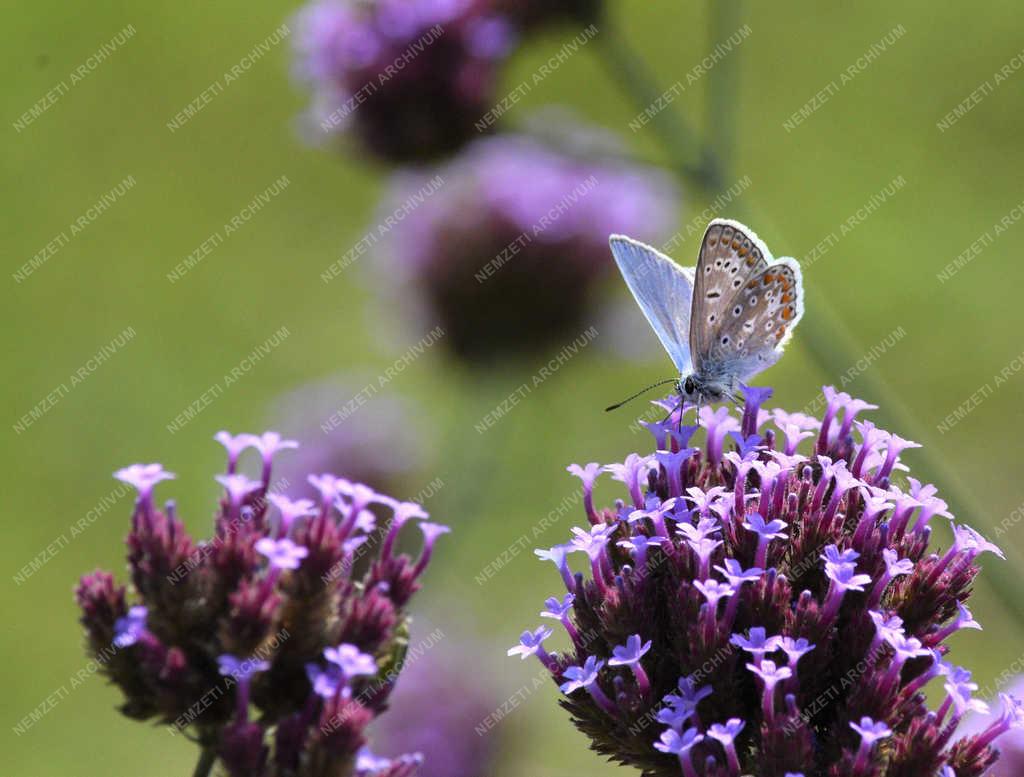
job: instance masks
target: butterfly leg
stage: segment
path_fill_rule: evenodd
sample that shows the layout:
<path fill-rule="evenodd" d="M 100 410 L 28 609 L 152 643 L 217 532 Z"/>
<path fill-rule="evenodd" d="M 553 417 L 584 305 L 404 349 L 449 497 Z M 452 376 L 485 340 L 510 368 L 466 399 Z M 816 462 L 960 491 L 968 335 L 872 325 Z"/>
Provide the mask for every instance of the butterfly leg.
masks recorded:
<path fill-rule="evenodd" d="M 667 423 L 677 411 L 680 413 L 677 432 L 681 433 L 682 406 L 684 401 L 681 397 L 679 404 L 672 408 L 661 422 L 663 424 Z"/>
<path fill-rule="evenodd" d="M 745 396 L 738 393 L 740 389 L 745 389 L 744 384 L 734 379 L 728 390 L 728 394 L 731 401 L 736 405 L 738 405 L 745 402 Z"/>
<path fill-rule="evenodd" d="M 671 417 L 677 410 L 680 411 L 680 427 L 681 425 L 681 418 L 682 416 L 681 411 L 682 405 L 684 401 L 681 386 L 677 381 L 675 388 L 680 400 L 679 404 L 670 410 L 666 416 L 661 422 L 663 424 L 667 423 L 671 418 Z"/>
<path fill-rule="evenodd" d="M 670 410 L 664 419 L 662 419 L 661 424 L 667 423 L 671 418 L 674 413 L 679 412 L 679 416 L 677 426 L 677 434 L 681 436 L 681 432 L 683 411 L 683 407 L 685 400 L 680 394 L 679 398 L 679 402 L 675 407 Z"/>
<path fill-rule="evenodd" d="M 667 415 L 662 420 L 660 423 L 663 424 L 667 423 L 671 418 L 671 417 L 675 412 L 676 408 L 673 408 L 673 409 L 669 411 Z"/>

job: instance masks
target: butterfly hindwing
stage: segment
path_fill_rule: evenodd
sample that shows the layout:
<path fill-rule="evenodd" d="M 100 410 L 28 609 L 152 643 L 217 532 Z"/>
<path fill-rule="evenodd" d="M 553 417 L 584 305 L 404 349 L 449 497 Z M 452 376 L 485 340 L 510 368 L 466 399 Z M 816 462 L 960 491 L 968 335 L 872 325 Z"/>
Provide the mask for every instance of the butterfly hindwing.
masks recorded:
<path fill-rule="evenodd" d="M 752 230 L 737 222 L 724 219 L 715 219 L 709 225 L 704 235 L 697 262 L 691 319 L 690 346 L 696 368 L 700 372 L 707 371 L 703 363 L 713 345 L 712 334 L 729 321 L 725 315 L 733 298 L 748 280 L 764 270 L 772 260 L 770 252 Z"/>
<path fill-rule="evenodd" d="M 611 235 L 609 242 L 614 258 L 631 292 L 681 375 L 689 374 L 693 369 L 689 345 L 691 300 L 693 295 L 693 279 L 690 271 L 682 268 L 662 253 L 642 243 L 621 235 Z"/>
<path fill-rule="evenodd" d="M 781 355 L 785 345 L 803 314 L 802 280 L 799 266 L 795 260 L 786 258 L 777 261 L 746 281 L 734 296 L 724 313 L 721 325 L 712 332 L 706 364 L 706 373 L 734 375 L 744 381 L 775 363 Z"/>

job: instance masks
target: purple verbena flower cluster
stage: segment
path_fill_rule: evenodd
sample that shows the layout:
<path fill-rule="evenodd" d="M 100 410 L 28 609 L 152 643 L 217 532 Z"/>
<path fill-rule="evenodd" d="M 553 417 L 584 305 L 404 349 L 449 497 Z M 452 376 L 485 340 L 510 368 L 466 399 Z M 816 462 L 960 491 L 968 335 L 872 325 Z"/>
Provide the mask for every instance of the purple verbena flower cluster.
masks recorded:
<path fill-rule="evenodd" d="M 476 124 L 494 104 L 498 66 L 515 41 L 514 23 L 481 0 L 314 0 L 296 17 L 296 74 L 314 90 L 310 132 L 321 138 L 351 130 L 364 147 L 380 158 L 394 162 L 417 162 L 453 152 L 478 133 Z"/>
<path fill-rule="evenodd" d="M 917 445 L 856 416 L 873 406 L 826 386 L 823 418 L 762 408 L 772 391 L 748 387 L 742 414 L 702 407 L 693 426 L 683 423 L 696 409 L 663 401 L 668 419 L 649 424 L 657 450 L 649 456 L 630 455 L 622 464 L 568 467 L 582 481 L 588 529 L 576 528 L 569 543 L 536 553 L 557 566 L 568 593 L 548 599 L 542 616 L 562 623 L 570 648 L 557 654 L 543 647 L 553 629 L 528 630 L 509 653 L 538 658 L 565 694 L 562 704 L 599 753 L 653 775 L 696 777 L 981 777 L 999 757 L 991 742 L 1010 728 L 1024 726 L 1024 706 L 1012 696 L 1002 695 L 1003 713 L 980 732 L 954 738 L 964 713 L 986 709 L 967 670 L 946 662 L 948 636 L 963 628 L 980 628 L 965 605 L 982 552 L 1002 553 L 972 528 L 955 523 L 934 487 L 903 476 L 902 451 Z M 604 471 L 625 485 L 629 495 L 605 510 L 594 507 L 593 484 Z M 928 551 L 934 516 L 949 518 L 955 541 L 944 553 Z M 922 691 L 933 679 L 943 684 L 946 696 L 937 709 L 929 710 Z M 573 570 L 568 561 L 576 551 L 586 554 L 588 573 Z M 690 444 L 703 429 L 704 446 Z"/>
<path fill-rule="evenodd" d="M 679 201 L 678 191 L 663 173 L 624 161 L 613 153 L 573 154 L 565 149 L 594 141 L 586 129 L 574 127 L 567 138 L 547 142 L 525 135 L 503 135 L 478 141 L 438 171 L 400 173 L 381 209 L 383 219 L 397 211 L 403 214 L 402 226 L 381 243 L 382 273 L 390 283 L 410 287 L 412 300 L 422 300 L 422 314 L 428 323 L 444 327 L 446 344 L 461 357 L 473 362 L 499 358 L 510 353 L 540 349 L 579 334 L 597 285 L 614 266 L 607 258 L 608 230 L 658 237 L 670 231 Z"/>
<path fill-rule="evenodd" d="M 448 528 L 428 521 L 420 505 L 396 500 L 363 485 L 327 473 L 308 477 L 319 499 L 292 499 L 271 489 L 273 456 L 298 444 L 269 431 L 261 436 L 217 434 L 228 454 L 227 472 L 215 478 L 224 487 L 210 540 L 196 543 L 187 535 L 171 501 L 160 511 L 154 503 L 154 486 L 174 476 L 158 464 L 132 465 L 114 474 L 139 492 L 126 542 L 135 604 L 110 573 L 99 571 L 83 576 L 76 592 L 90 649 L 104 672 L 125 694 L 121 711 L 131 718 L 159 720 L 189 734 L 216 756 L 231 777 L 406 777 L 413 773 L 419 757 L 379 758 L 366 749 L 365 729 L 385 708 L 400 671 L 408 633 L 407 603 L 418 588 L 436 541 Z M 410 521 L 418 524 L 425 541 L 418 561 L 395 551 L 399 532 Z M 260 478 L 252 479 L 238 471 L 240 455 L 251 447 L 261 455 Z M 357 575 L 355 561 L 364 556 L 370 560 Z"/>

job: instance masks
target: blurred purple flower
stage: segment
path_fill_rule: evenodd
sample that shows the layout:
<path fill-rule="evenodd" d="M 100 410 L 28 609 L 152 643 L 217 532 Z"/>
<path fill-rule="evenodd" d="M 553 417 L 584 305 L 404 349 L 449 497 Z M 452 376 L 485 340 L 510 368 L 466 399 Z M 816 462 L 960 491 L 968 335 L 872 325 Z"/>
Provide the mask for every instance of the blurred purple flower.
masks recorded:
<path fill-rule="evenodd" d="M 587 321 L 596 287 L 612 270 L 606 236 L 614 230 L 640 234 L 654 241 L 672 226 L 679 201 L 676 188 L 661 171 L 627 162 L 605 148 L 587 151 L 596 145 L 585 129 L 573 127 L 566 138 L 541 140 L 527 135 L 506 135 L 477 141 L 459 157 L 438 170 L 400 174 L 382 208 L 381 222 L 401 211 L 403 218 L 380 244 L 382 280 L 398 293 L 397 309 L 418 311 L 426 323 L 444 328 L 444 341 L 458 355 L 473 363 L 500 359 L 511 353 L 531 353 L 572 338 L 598 317 Z"/>
<path fill-rule="evenodd" d="M 998 740 L 997 749 L 1002 753 L 990 773 L 992 777 L 1017 777 L 1024 774 L 1024 730 L 1012 729 Z M 972 736 L 980 734 L 999 720 L 1001 713 L 999 705 L 994 703 L 988 713 L 972 712 L 965 717 L 957 733 L 963 736 Z M 1012 679 L 1007 687 L 1007 692 L 1012 696 L 1024 699 L 1024 675 L 1019 675 Z"/>
<path fill-rule="evenodd" d="M 275 426 L 304 441 L 300 448 L 283 456 L 276 470 L 277 477 L 292 491 L 302 491 L 306 486 L 305 473 L 344 472 L 351 479 L 384 491 L 401 493 L 411 491 L 416 484 L 410 482 L 411 475 L 422 468 L 426 451 L 424 422 L 415 402 L 391 392 L 375 393 L 369 401 L 356 401 L 367 384 L 377 387 L 377 378 L 374 374 L 328 377 L 306 384 L 281 396 L 274 404 L 271 414 Z M 305 495 L 313 496 L 315 492 L 308 488 Z"/>
<path fill-rule="evenodd" d="M 498 750 L 501 742 L 500 727 L 482 736 L 476 730 L 501 703 L 504 696 L 497 691 L 488 678 L 491 674 L 479 662 L 487 650 L 463 634 L 443 635 L 439 629 L 426 633 L 414 628 L 411 644 L 429 646 L 414 659 L 408 659 L 391 700 L 392 708 L 374 723 L 370 735 L 374 751 L 385 753 L 412 751 L 423 753 L 423 762 L 417 771 L 418 777 L 480 777 L 496 773 Z"/>
<path fill-rule="evenodd" d="M 313 95 L 309 132 L 323 138 L 339 132 L 352 132 L 366 149 L 384 160 L 401 163 L 426 160 L 455 151 L 480 132 L 477 125 L 496 102 L 495 88 L 498 64 L 515 43 L 515 25 L 483 0 L 368 0 L 359 3 L 342 0 L 315 0 L 299 12 L 295 26 L 295 74 L 312 87 Z"/>

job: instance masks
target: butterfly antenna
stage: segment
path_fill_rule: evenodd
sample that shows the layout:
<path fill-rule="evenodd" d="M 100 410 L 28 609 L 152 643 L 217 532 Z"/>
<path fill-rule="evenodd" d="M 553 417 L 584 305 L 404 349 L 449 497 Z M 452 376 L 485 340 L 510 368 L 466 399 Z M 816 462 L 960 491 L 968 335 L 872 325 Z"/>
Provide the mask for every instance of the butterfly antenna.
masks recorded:
<path fill-rule="evenodd" d="M 605 408 L 605 412 L 613 411 L 654 388 L 670 383 L 674 383 L 679 382 L 674 378 L 660 381 L 650 385 L 627 398 L 617 403 Z"/>

